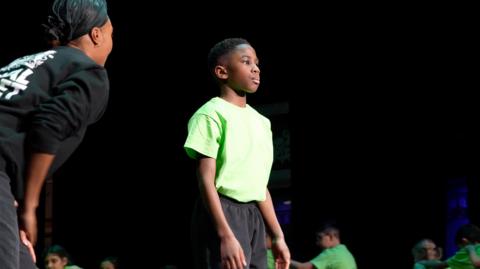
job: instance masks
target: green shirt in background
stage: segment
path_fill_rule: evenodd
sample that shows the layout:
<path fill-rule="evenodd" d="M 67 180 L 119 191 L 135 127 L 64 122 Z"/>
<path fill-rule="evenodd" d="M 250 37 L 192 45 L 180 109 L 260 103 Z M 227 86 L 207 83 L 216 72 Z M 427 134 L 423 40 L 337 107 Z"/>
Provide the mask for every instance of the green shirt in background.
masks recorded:
<path fill-rule="evenodd" d="M 275 259 L 273 253 L 271 249 L 267 249 L 267 269 L 275 269 Z"/>
<path fill-rule="evenodd" d="M 317 269 L 357 269 L 356 263 L 354 258 L 345 245 L 339 244 L 337 246 L 323 250 L 319 255 L 310 261 Z"/>
<path fill-rule="evenodd" d="M 215 159 L 217 167 L 215 185 L 218 192 L 226 196 L 241 202 L 262 201 L 266 200 L 266 190 L 273 159 L 273 145 L 270 121 L 248 105 L 244 107 L 239 107 L 216 96 L 206 103 L 196 111 L 189 121 L 188 126 L 188 135 L 184 147 L 189 157 L 196 159 L 199 153 Z"/>
<path fill-rule="evenodd" d="M 474 269 L 477 267 L 474 267 L 469 257 L 468 251 L 464 248 L 462 248 L 456 252 L 454 256 L 450 257 L 447 261 L 448 264 L 451 269 Z M 475 249 L 476 253 L 480 256 L 480 244 L 476 244 L 478 245 L 475 245 Z"/>

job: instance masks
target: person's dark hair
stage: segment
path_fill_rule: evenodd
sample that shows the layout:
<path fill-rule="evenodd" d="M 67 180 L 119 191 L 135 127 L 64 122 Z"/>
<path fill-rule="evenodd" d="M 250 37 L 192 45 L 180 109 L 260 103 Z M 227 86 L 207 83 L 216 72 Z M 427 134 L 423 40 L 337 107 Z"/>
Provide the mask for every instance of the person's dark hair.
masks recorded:
<path fill-rule="evenodd" d="M 72 265 L 73 263 L 71 258 L 69 254 L 62 246 L 58 245 L 51 245 L 47 250 L 44 255 L 45 258 L 49 255 L 51 254 L 59 256 L 61 258 L 66 258 L 68 262 L 67 261 L 67 265 Z"/>
<path fill-rule="evenodd" d="M 118 257 L 111 256 L 104 258 L 101 262 L 101 263 L 105 262 L 109 261 L 108 262 L 112 263 L 115 269 L 120 269 L 120 265 L 119 262 Z"/>
<path fill-rule="evenodd" d="M 108 21 L 107 4 L 105 0 L 55 0 L 52 6 L 52 13 L 48 18 L 48 22 L 44 25 L 46 32 L 47 41 L 61 45 L 65 45 L 70 41 L 88 33 L 93 27 L 101 27 Z"/>
<path fill-rule="evenodd" d="M 339 239 L 340 239 L 340 231 L 334 220 L 329 220 L 331 221 L 326 221 L 321 224 L 318 228 L 316 232 L 317 234 L 322 233 L 334 236 Z"/>
<path fill-rule="evenodd" d="M 455 238 L 455 242 L 458 244 L 463 244 L 462 239 L 464 238 L 471 242 L 472 243 L 479 243 L 480 241 L 480 228 L 477 226 L 473 224 L 465 224 L 460 227 L 457 232 Z"/>
<path fill-rule="evenodd" d="M 228 38 L 219 42 L 212 47 L 209 52 L 207 59 L 207 66 L 209 71 L 213 76 L 215 67 L 218 63 L 219 59 L 223 56 L 228 54 L 236 49 L 237 46 L 245 44 L 250 45 L 250 43 L 246 40 L 242 38 Z"/>

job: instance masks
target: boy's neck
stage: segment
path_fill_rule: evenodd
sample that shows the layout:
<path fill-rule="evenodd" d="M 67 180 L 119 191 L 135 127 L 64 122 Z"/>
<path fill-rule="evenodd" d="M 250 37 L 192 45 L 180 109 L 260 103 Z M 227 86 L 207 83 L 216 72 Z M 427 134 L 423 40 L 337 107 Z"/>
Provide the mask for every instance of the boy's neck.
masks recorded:
<path fill-rule="evenodd" d="M 246 99 L 246 93 L 244 92 L 239 93 L 231 89 L 222 89 L 220 95 L 220 97 L 228 102 L 240 107 L 246 107 L 247 102 Z"/>

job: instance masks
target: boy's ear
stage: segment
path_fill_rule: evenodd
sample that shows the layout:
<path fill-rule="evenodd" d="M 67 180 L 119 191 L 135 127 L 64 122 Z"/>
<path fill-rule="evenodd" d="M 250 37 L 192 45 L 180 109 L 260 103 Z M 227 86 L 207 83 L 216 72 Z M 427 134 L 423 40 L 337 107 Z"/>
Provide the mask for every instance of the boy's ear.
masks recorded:
<path fill-rule="evenodd" d="M 219 65 L 217 65 L 214 70 L 215 76 L 220 79 L 227 79 L 228 77 L 228 73 L 227 69 L 223 66 Z"/>
<path fill-rule="evenodd" d="M 68 259 L 66 257 L 62 257 L 64 258 L 61 258 L 61 262 L 65 267 L 68 263 Z"/>

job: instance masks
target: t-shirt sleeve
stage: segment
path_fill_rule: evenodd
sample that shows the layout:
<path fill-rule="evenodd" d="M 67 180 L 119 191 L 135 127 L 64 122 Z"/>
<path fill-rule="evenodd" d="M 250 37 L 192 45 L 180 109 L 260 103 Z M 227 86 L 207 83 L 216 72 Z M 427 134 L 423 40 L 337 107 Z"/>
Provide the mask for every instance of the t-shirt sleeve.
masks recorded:
<path fill-rule="evenodd" d="M 37 152 L 50 153 L 55 154 L 61 142 L 70 137 L 75 135 L 89 124 L 95 122 L 102 114 L 106 106 L 108 95 L 108 79 L 104 69 L 99 68 L 97 69 L 85 70 L 74 74 L 60 84 L 53 90 L 55 94 L 49 99 L 37 106 L 31 116 L 31 129 L 29 133 L 29 142 L 32 149 Z"/>
<path fill-rule="evenodd" d="M 327 266 L 329 263 L 328 255 L 325 255 L 325 253 L 321 253 L 310 261 L 310 263 L 312 263 L 316 269 L 325 269 L 329 268 Z"/>
<path fill-rule="evenodd" d="M 216 159 L 220 143 L 221 137 L 221 129 L 219 123 L 209 116 L 204 114 L 194 114 L 190 120 L 188 124 L 188 135 L 184 147 L 188 156 L 193 159 L 197 159 L 199 154 Z"/>

